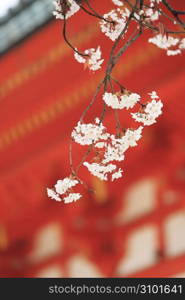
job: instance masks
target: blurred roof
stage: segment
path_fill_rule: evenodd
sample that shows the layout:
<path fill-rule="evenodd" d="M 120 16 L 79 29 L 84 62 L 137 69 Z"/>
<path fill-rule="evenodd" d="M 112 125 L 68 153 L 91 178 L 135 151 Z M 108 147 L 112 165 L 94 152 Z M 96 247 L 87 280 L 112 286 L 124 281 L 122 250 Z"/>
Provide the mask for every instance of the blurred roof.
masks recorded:
<path fill-rule="evenodd" d="M 31 33 L 36 29 L 45 23 L 52 18 L 52 11 L 53 5 L 52 0 L 10 0 L 6 1 L 6 5 L 1 2 L 0 7 L 0 55 L 4 52 Z"/>

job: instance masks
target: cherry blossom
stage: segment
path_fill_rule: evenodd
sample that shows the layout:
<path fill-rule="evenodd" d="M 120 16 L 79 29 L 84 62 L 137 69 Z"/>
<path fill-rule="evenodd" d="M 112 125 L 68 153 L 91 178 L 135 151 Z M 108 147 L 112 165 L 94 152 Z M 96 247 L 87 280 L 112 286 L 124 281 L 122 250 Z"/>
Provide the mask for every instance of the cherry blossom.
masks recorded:
<path fill-rule="evenodd" d="M 145 10 L 145 16 L 149 18 L 150 21 L 155 21 L 159 19 L 159 15 L 160 15 L 158 11 L 154 11 L 154 9 L 150 8 L 149 8 Z"/>
<path fill-rule="evenodd" d="M 92 71 L 96 71 L 100 70 L 104 61 L 102 57 L 102 48 L 99 46 L 87 49 L 83 52 L 79 52 L 75 45 L 68 39 L 68 31 L 66 31 L 66 25 L 68 25 L 68 19 L 80 10 L 98 19 L 101 32 L 113 41 L 112 49 L 108 50 L 109 55 L 104 75 L 92 99 L 83 114 L 80 120 L 71 132 L 71 143 L 76 143 L 84 146 L 85 152 L 78 165 L 73 166 L 72 147 L 70 147 L 70 159 L 71 175 L 62 179 L 57 181 L 53 189 L 47 188 L 48 197 L 57 201 L 63 201 L 65 204 L 75 202 L 83 196 L 75 190 L 79 184 L 88 185 L 80 179 L 78 172 L 81 167 L 85 167 L 92 175 L 97 177 L 101 180 L 109 181 L 114 181 L 123 177 L 123 172 L 121 164 L 123 164 L 128 151 L 137 146 L 143 134 L 144 126 L 149 126 L 156 123 L 157 119 L 162 113 L 163 104 L 155 90 L 149 93 L 149 100 L 143 101 L 142 97 L 137 93 L 128 90 L 112 75 L 113 69 L 127 49 L 147 30 L 151 35 L 147 41 L 164 50 L 168 56 L 172 56 L 180 54 L 185 50 L 185 39 L 183 33 L 185 25 L 181 17 L 184 13 L 177 10 L 168 5 L 167 1 L 159 0 L 128 1 L 118 0 L 111 0 L 113 8 L 102 16 L 98 10 L 94 9 L 88 1 L 66 0 L 54 0 L 55 9 L 53 13 L 57 19 L 63 19 L 63 33 L 64 39 L 74 52 L 74 58 L 86 68 Z M 98 96 L 101 96 L 100 100 L 103 108 L 100 117 L 85 123 L 84 119 Z M 108 107 L 114 111 L 115 125 L 115 132 L 109 132 L 105 124 L 105 117 Z M 134 124 L 132 128 L 121 127 L 124 125 L 117 111 L 119 110 L 125 111 Z M 137 127 L 137 122 L 143 125 Z M 162 20 L 167 18 L 167 23 Z M 91 76 L 95 72 L 89 72 Z"/>
<path fill-rule="evenodd" d="M 123 2 L 119 0 L 112 0 L 113 3 L 118 6 L 122 6 L 123 4 Z"/>
<path fill-rule="evenodd" d="M 154 44 L 160 48 L 163 49 L 167 49 L 173 46 L 176 46 L 179 42 L 179 38 L 175 38 L 171 36 L 161 35 L 163 34 L 158 34 L 152 38 L 149 39 L 149 42 Z"/>
<path fill-rule="evenodd" d="M 185 38 L 181 39 L 179 46 L 179 50 L 180 48 L 181 50 L 185 49 Z"/>
<path fill-rule="evenodd" d="M 105 92 L 103 96 L 103 100 L 104 100 L 106 104 L 114 109 L 120 109 L 127 108 L 125 109 L 133 108 L 136 103 L 140 100 L 140 95 L 136 94 L 137 93 L 123 94 L 120 93 L 114 94 L 106 92 Z"/>
<path fill-rule="evenodd" d="M 64 19 L 64 15 L 66 19 L 70 18 L 73 15 L 80 9 L 80 6 L 73 0 L 67 0 L 63 1 L 59 0 L 55 0 L 54 2 L 53 0 L 54 7 L 55 5 L 55 11 L 54 9 L 53 14 L 56 18 L 57 19 Z"/>
<path fill-rule="evenodd" d="M 84 162 L 83 165 L 88 168 L 89 172 L 93 175 L 99 178 L 99 179 L 107 181 L 108 179 L 108 174 L 111 173 L 117 168 L 116 165 L 112 164 L 102 165 L 104 164 L 92 163 Z"/>
<path fill-rule="evenodd" d="M 133 147 L 137 145 L 137 141 L 142 137 L 142 131 L 143 127 L 141 125 L 137 130 L 127 129 L 125 133 L 121 138 L 117 138 L 115 135 L 111 135 L 109 141 L 110 142 L 106 144 L 106 151 L 105 151 L 103 163 L 106 163 L 114 160 L 116 161 L 120 161 L 124 160 L 124 153 L 129 147 Z"/>
<path fill-rule="evenodd" d="M 150 0 L 150 3 L 154 5 L 156 1 L 157 5 L 158 4 L 163 0 Z"/>
<path fill-rule="evenodd" d="M 122 177 L 123 170 L 120 168 L 119 169 L 117 172 L 113 173 L 112 178 L 111 176 L 111 181 L 113 181 L 117 179 Z"/>
<path fill-rule="evenodd" d="M 126 7 L 124 10 L 119 8 L 112 10 L 108 13 L 103 15 L 104 19 L 109 20 L 109 22 L 107 22 L 103 20 L 100 23 L 100 27 L 102 32 L 113 41 L 115 41 L 119 36 L 125 27 L 126 26 L 127 18 L 129 17 L 130 13 L 128 9 Z"/>
<path fill-rule="evenodd" d="M 181 51 L 185 49 L 185 39 L 175 38 L 174 37 L 160 34 L 157 35 L 153 37 L 148 40 L 151 43 L 155 44 L 155 45 L 162 49 L 165 49 L 168 56 L 172 56 L 177 55 L 182 53 L 183 52 Z"/>
<path fill-rule="evenodd" d="M 70 177 L 66 177 L 62 180 L 58 180 L 54 187 L 55 190 L 51 189 L 48 188 L 47 191 L 48 197 L 57 201 L 64 201 L 64 203 L 69 203 L 74 202 L 81 198 L 81 194 L 77 193 L 71 193 L 73 187 L 75 187 L 78 183 L 79 185 L 79 181 Z M 62 194 L 63 198 L 60 197 Z"/>
<path fill-rule="evenodd" d="M 55 200 L 58 201 L 62 201 L 60 197 L 54 190 L 47 188 L 47 194 L 49 198 L 50 196 L 50 198 Z"/>
<path fill-rule="evenodd" d="M 92 48 L 90 49 L 85 50 L 84 53 L 85 55 L 83 56 L 76 52 L 74 54 L 75 59 L 80 63 L 82 63 L 91 70 L 94 71 L 99 70 L 101 67 L 102 62 L 103 64 L 104 59 L 101 59 L 101 53 L 100 46 L 98 46 L 97 49 Z"/>
<path fill-rule="evenodd" d="M 181 50 L 177 49 L 175 50 L 167 50 L 167 55 L 170 56 L 175 56 L 176 55 L 181 54 Z"/>
<path fill-rule="evenodd" d="M 152 91 L 151 93 L 147 93 L 150 95 L 151 99 L 158 99 L 159 97 L 156 92 L 157 91 Z"/>
<path fill-rule="evenodd" d="M 101 139 L 107 139 L 108 135 L 105 132 L 106 129 L 101 122 L 100 126 L 99 124 L 98 126 L 98 122 L 100 122 L 98 118 L 96 118 L 95 123 L 95 124 L 90 123 L 86 124 L 84 123 L 78 122 L 77 126 L 73 130 L 71 135 L 75 142 L 80 144 L 83 145 L 89 145 Z"/>
<path fill-rule="evenodd" d="M 81 198 L 83 196 L 79 193 L 71 193 L 67 196 L 63 198 L 65 199 L 63 199 L 65 204 L 73 202 L 75 202 Z"/>
<path fill-rule="evenodd" d="M 104 157 L 102 162 L 105 163 L 107 163 L 111 161 L 123 161 L 125 157 L 124 154 L 124 153 L 128 148 L 128 146 L 123 139 L 116 138 L 114 135 L 111 135 L 111 139 L 110 139 L 109 143 L 106 144 L 105 149 Z"/>
<path fill-rule="evenodd" d="M 163 106 L 162 102 L 159 100 L 160 101 L 153 100 L 147 104 L 145 109 L 145 113 L 147 113 L 154 116 L 155 118 L 159 116 L 161 113 L 162 115 L 162 110 L 161 110 Z"/>
<path fill-rule="evenodd" d="M 127 143 L 129 147 L 133 147 L 137 146 L 137 142 L 142 136 L 142 132 L 143 128 L 141 125 L 139 128 L 135 130 L 129 129 L 127 129 L 127 130 L 124 137 L 126 142 Z"/>
<path fill-rule="evenodd" d="M 153 124 L 156 123 L 156 119 L 152 116 L 148 114 L 143 113 L 139 113 L 140 112 L 136 113 L 132 113 L 133 120 L 134 118 L 135 120 L 135 121 L 143 123 L 143 125 L 148 126 Z"/>
<path fill-rule="evenodd" d="M 131 113 L 132 117 L 138 122 L 142 122 L 144 125 L 148 126 L 153 124 L 156 123 L 156 118 L 158 118 L 162 113 L 162 109 L 163 105 L 161 101 L 162 100 L 157 101 L 153 98 L 155 97 L 156 98 L 158 97 L 157 94 L 153 94 L 156 92 L 152 92 L 151 97 L 153 100 L 146 105 L 144 111 L 142 112 L 135 113 Z"/>
<path fill-rule="evenodd" d="M 68 190 L 77 185 L 78 183 L 78 181 L 70 178 L 68 177 L 67 177 L 62 180 L 58 180 L 55 186 L 55 189 L 58 194 L 62 195 L 66 193 L 67 191 Z"/>

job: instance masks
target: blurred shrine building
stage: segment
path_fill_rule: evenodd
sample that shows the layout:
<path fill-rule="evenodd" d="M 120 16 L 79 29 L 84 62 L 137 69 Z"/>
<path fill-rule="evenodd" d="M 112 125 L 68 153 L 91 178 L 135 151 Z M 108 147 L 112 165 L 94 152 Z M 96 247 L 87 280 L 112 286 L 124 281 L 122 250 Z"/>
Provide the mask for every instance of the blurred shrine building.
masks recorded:
<path fill-rule="evenodd" d="M 164 103 L 164 113 L 153 126 L 145 128 L 142 139 L 138 146 L 129 150 L 126 159 L 123 163 L 124 174 L 123 178 L 113 183 L 100 181 L 86 174 L 88 182 L 96 192 L 90 195 L 86 190 L 82 199 L 75 203 L 66 205 L 47 198 L 46 187 L 52 187 L 58 179 L 69 175 L 69 147 L 70 133 L 87 105 L 98 83 L 103 76 L 103 69 L 94 74 L 85 69 L 74 60 L 72 50 L 64 43 L 62 35 L 62 22 L 54 20 L 52 16 L 52 0 L 22 1 L 0 21 L 0 185 L 0 277 L 185 277 L 185 114 L 185 72 L 183 55 L 168 58 L 162 50 L 147 42 L 148 32 L 143 39 L 137 41 L 124 56 L 114 72 L 115 76 L 129 89 L 146 96 L 149 91 L 156 90 Z M 82 50 L 102 44 L 102 52 L 110 48 L 111 42 L 103 36 L 99 29 L 97 21 L 83 13 L 79 12 L 69 20 L 68 35 L 73 44 Z M 94 118 L 102 104 L 101 98 L 89 113 L 88 119 Z M 109 0 L 106 6 L 95 0 L 95 7 L 101 12 L 106 12 L 109 8 Z M 106 117 L 107 124 L 113 127 L 113 116 L 110 109 Z M 74 146 L 74 156 L 78 159 L 81 155 L 80 148 Z"/>

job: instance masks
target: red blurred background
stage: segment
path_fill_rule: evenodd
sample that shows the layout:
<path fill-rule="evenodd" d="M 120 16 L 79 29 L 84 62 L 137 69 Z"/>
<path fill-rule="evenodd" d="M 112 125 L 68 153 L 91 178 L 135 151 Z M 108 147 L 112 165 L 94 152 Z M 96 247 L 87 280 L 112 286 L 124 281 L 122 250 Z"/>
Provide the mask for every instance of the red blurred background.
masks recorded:
<path fill-rule="evenodd" d="M 137 147 L 129 151 L 123 164 L 124 174 L 123 178 L 113 183 L 102 182 L 89 175 L 87 181 L 96 191 L 94 195 L 86 193 L 80 201 L 67 205 L 51 201 L 46 194 L 46 187 L 54 185 L 57 179 L 68 176 L 69 168 L 69 141 L 70 133 L 90 99 L 100 79 L 103 75 L 103 70 L 96 74 L 90 73 L 74 60 L 72 51 L 63 40 L 61 31 L 62 23 L 49 18 L 18 42 L 14 42 L 2 52 L 0 59 L 0 180 L 0 277 L 162 277 L 185 277 L 185 121 L 184 81 L 185 77 L 184 56 L 167 57 L 163 51 L 147 42 L 150 32 L 135 43 L 123 57 L 113 73 L 128 89 L 145 96 L 151 90 L 156 90 L 164 103 L 163 114 L 155 125 L 145 128 L 142 140 Z M 74 45 L 81 50 L 100 45 L 106 59 L 112 43 L 102 35 L 96 21 L 81 11 L 70 19 L 68 27 L 68 34 Z M 105 3 L 94 0 L 94 5 L 101 12 L 105 12 L 109 9 L 110 0 Z M 31 10 L 33 5 L 40 0 L 36 0 L 24 5 L 16 14 L 17 19 L 27 10 Z M 99 101 L 89 114 L 89 119 L 93 118 L 103 105 Z M 105 120 L 111 130 L 114 126 L 112 114 L 110 110 Z M 82 151 L 77 147 L 74 151 L 74 159 L 78 159 Z M 0 25 L 0 32 L 8 22 L 15 19 L 15 16 Z"/>

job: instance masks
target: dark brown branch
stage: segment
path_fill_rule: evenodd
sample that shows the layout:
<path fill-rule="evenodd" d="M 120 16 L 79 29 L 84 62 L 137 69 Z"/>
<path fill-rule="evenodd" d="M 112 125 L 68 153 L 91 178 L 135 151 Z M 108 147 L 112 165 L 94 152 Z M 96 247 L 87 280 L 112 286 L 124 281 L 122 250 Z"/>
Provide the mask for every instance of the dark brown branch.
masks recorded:
<path fill-rule="evenodd" d="M 185 23 L 180 19 L 179 15 L 185 15 L 185 11 L 180 11 L 176 10 L 173 8 L 172 7 L 168 2 L 169 1 L 163 0 L 162 1 L 162 2 L 171 13 L 181 26 L 185 29 Z"/>
<path fill-rule="evenodd" d="M 64 19 L 63 26 L 63 36 L 66 43 L 73 51 L 84 57 L 88 57 L 90 55 L 82 53 L 77 50 L 71 43 L 68 39 L 67 36 L 66 31 L 67 33 L 67 23 L 66 18 L 64 13 L 63 15 Z"/>
<path fill-rule="evenodd" d="M 83 1 L 87 4 L 88 8 L 92 11 L 90 11 L 80 4 L 78 4 L 82 10 L 91 16 L 98 18 L 98 19 L 103 20 L 108 23 L 113 23 L 113 22 L 106 19 L 95 11 L 90 5 L 88 0 L 85 0 Z"/>
<path fill-rule="evenodd" d="M 162 0 L 163 4 L 167 7 L 169 11 L 171 11 L 173 15 L 185 15 L 185 11 L 182 11 L 176 10 L 173 8 L 171 6 L 166 0 Z"/>
<path fill-rule="evenodd" d="M 80 122 L 83 122 L 84 118 L 89 110 L 91 108 L 95 101 L 104 83 L 104 78 L 99 84 L 92 99 L 82 114 L 80 120 Z"/>

